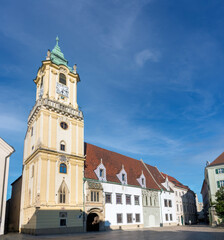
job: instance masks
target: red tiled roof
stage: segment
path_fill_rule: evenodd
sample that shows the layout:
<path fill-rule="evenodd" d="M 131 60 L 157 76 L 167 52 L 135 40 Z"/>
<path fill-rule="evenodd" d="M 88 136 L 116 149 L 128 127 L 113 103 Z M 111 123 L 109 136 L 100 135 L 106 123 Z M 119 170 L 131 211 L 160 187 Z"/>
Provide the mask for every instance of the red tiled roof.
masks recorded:
<path fill-rule="evenodd" d="M 224 164 L 224 152 L 219 156 L 214 160 L 214 161 L 209 164 L 209 166 L 219 165 L 220 164 Z"/>
<path fill-rule="evenodd" d="M 141 176 L 142 170 L 146 180 L 146 187 L 152 189 L 160 190 L 157 184 L 152 177 L 145 168 L 142 162 L 138 160 L 122 155 L 121 154 L 104 149 L 88 143 L 85 143 L 85 151 L 86 159 L 85 163 L 84 174 L 85 178 L 98 180 L 98 179 L 94 171 L 98 166 L 101 162 L 102 157 L 102 162 L 106 169 L 106 179 L 111 182 L 120 183 L 120 182 L 116 175 L 121 171 L 123 165 L 125 170 L 127 174 L 127 181 L 128 185 L 141 186 L 137 180 Z"/>
<path fill-rule="evenodd" d="M 184 185 L 181 183 L 176 179 L 175 178 L 164 173 L 162 173 L 165 178 L 167 176 L 169 181 L 173 183 L 175 186 L 189 190 L 189 187 Z"/>
<path fill-rule="evenodd" d="M 165 182 L 165 179 L 158 169 L 157 167 L 154 167 L 148 164 L 145 164 L 146 166 L 153 176 L 153 177 L 158 184 L 159 184 L 160 188 L 164 189 L 162 190 L 168 190 L 161 184 Z"/>

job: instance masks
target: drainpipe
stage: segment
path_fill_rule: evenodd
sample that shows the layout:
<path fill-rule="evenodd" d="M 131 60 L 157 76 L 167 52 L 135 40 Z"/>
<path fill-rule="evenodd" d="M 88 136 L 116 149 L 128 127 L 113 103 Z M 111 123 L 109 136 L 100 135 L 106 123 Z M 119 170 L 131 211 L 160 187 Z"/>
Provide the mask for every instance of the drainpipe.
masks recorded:
<path fill-rule="evenodd" d="M 12 154 L 13 153 L 15 152 L 14 148 L 13 150 L 10 154 L 5 157 L 4 174 L 3 172 L 3 184 L 2 195 L 1 204 L 0 219 L 0 224 L 1 226 L 2 219 L 3 205 L 4 199 L 5 185 L 5 178 L 6 172 L 7 160 Z"/>

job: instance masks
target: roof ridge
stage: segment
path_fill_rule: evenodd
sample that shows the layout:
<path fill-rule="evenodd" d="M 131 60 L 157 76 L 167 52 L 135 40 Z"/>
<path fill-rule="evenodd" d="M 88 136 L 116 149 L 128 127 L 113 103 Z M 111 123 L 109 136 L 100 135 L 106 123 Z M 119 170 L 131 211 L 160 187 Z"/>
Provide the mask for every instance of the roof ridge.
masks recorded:
<path fill-rule="evenodd" d="M 135 160 L 140 162 L 140 160 L 130 157 L 120 153 L 110 150 L 106 149 L 102 147 L 100 147 L 90 143 L 84 142 L 85 143 L 89 145 L 91 145 L 95 147 L 99 148 L 103 150 L 108 151 L 112 153 L 114 153 L 125 157 L 128 158 Z"/>
<path fill-rule="evenodd" d="M 151 173 L 147 166 L 146 165 L 141 158 L 141 161 L 143 165 L 146 169 L 153 179 L 154 181 L 160 189 L 161 191 L 162 188 L 161 187 L 157 182 L 154 177 Z"/>

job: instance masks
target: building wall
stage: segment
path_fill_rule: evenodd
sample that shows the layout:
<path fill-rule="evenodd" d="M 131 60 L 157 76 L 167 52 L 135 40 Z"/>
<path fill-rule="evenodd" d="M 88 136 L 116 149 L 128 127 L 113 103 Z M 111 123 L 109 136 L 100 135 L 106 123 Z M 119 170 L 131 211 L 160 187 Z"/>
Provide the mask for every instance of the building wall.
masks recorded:
<path fill-rule="evenodd" d="M 22 178 L 23 177 L 19 177 L 12 185 L 11 201 L 10 202 L 9 214 L 8 231 L 11 232 L 18 232 L 19 230 L 19 224 L 20 210 L 21 196 Z"/>
<path fill-rule="evenodd" d="M 5 222 L 6 202 L 7 191 L 8 177 L 10 155 L 14 152 L 14 149 L 9 145 L 1 138 L 0 139 L 0 235 L 4 234 Z"/>
<path fill-rule="evenodd" d="M 164 226 L 177 225 L 176 216 L 176 210 L 175 199 L 174 192 L 168 191 L 162 191 L 160 194 L 160 202 L 161 226 Z M 170 199 L 172 203 L 172 207 L 165 207 L 164 201 L 165 199 L 169 201 Z M 166 218 L 166 213 L 168 216 L 168 221 Z M 172 221 L 170 216 L 170 215 L 172 215 Z"/>
<path fill-rule="evenodd" d="M 109 183 L 102 183 L 104 193 L 111 193 L 112 199 L 112 203 L 105 203 L 105 225 L 107 228 L 116 229 L 143 227 L 143 214 L 142 199 L 142 195 L 141 188 L 128 186 L 124 185 Z M 122 194 L 122 204 L 117 204 L 116 201 L 116 193 L 118 193 Z M 126 194 L 131 195 L 131 204 L 129 205 L 126 204 Z M 117 223 L 117 214 L 122 214 L 123 218 L 123 219 L 122 223 Z M 132 223 L 127 223 L 127 214 L 128 214 L 131 213 L 132 215 Z M 134 196 L 139 196 L 139 205 L 135 205 L 134 200 Z M 135 215 L 136 214 L 140 214 L 140 222 L 136 222 Z"/>
<path fill-rule="evenodd" d="M 160 225 L 160 207 L 159 202 L 160 204 L 159 197 L 159 193 L 158 191 L 148 190 L 142 190 L 143 206 L 143 219 L 144 227 L 159 227 Z"/>

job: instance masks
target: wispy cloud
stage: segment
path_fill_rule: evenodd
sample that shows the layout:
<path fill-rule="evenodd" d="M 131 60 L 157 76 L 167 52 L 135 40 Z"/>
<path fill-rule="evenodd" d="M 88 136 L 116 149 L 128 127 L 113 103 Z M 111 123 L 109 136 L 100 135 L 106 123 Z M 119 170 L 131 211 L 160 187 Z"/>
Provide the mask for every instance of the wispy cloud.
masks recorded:
<path fill-rule="evenodd" d="M 141 52 L 137 53 L 135 57 L 135 61 L 138 66 L 142 67 L 147 61 L 158 62 L 159 60 L 160 55 L 158 51 L 154 51 L 147 49 L 143 50 Z"/>

